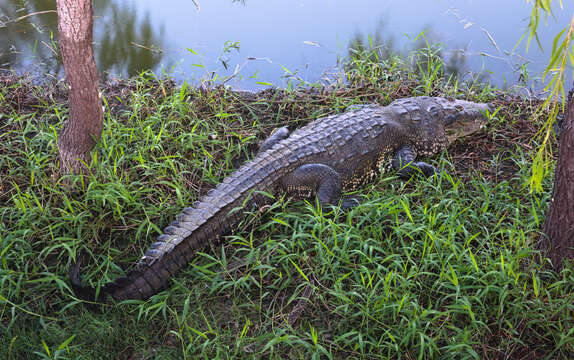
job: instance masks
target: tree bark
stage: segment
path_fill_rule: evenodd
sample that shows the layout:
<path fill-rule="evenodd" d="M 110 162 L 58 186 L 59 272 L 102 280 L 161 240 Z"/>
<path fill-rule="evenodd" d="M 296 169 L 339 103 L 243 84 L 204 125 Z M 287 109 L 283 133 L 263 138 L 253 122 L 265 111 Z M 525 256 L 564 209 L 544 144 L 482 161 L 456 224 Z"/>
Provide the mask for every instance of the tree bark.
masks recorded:
<path fill-rule="evenodd" d="M 62 56 L 66 79 L 69 89 L 69 118 L 64 124 L 60 134 L 58 147 L 61 164 L 61 172 L 66 173 L 85 173 L 90 159 L 90 152 L 101 135 L 103 120 L 102 102 L 98 89 L 98 74 L 92 45 L 93 39 L 93 13 L 91 0 L 57 0 L 59 45 Z"/>
<path fill-rule="evenodd" d="M 555 179 L 551 202 L 544 228 L 545 236 L 541 240 L 540 245 L 543 250 L 547 250 L 547 253 L 555 269 L 560 270 L 563 265 L 563 260 L 570 258 L 574 259 L 574 97 L 574 88 L 568 93 L 567 110 L 560 134 L 559 143 L 558 159 L 555 171 Z"/>

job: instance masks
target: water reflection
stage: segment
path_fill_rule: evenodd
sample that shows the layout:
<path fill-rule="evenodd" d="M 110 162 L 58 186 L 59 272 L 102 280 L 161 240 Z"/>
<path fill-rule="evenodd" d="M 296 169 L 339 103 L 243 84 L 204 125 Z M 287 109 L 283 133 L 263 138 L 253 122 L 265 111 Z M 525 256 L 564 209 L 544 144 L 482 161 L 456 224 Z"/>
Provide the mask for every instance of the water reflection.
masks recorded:
<path fill-rule="evenodd" d="M 373 36 L 365 36 L 357 31 L 351 38 L 348 45 L 348 58 L 352 60 L 347 66 L 347 70 L 353 69 L 357 70 L 362 63 L 378 63 L 382 65 L 391 58 L 396 56 L 410 60 L 410 71 L 420 77 L 427 78 L 433 77 L 434 73 L 440 77 L 455 77 L 461 79 L 470 74 L 474 79 L 487 80 L 484 74 L 473 74 L 467 67 L 465 49 L 458 49 L 448 52 L 443 50 L 444 46 L 443 41 L 430 25 L 425 26 L 419 34 L 411 39 L 411 43 L 408 49 L 403 51 L 396 48 L 394 38 L 390 33 L 386 28 L 386 23 L 384 19 L 380 19 L 377 24 L 376 30 Z M 435 67 L 438 63 L 441 67 Z"/>
<path fill-rule="evenodd" d="M 57 49 L 53 40 L 57 27 L 57 16 L 55 12 L 55 2 L 48 0 L 27 1 L 9 0 L 4 0 L 0 6 L 0 36 L 3 40 L 4 46 L 0 47 L 0 67 L 11 68 L 15 64 L 19 64 L 30 71 L 36 70 L 44 73 L 47 69 L 48 73 L 58 74 L 61 70 L 61 63 L 58 58 Z M 41 13 L 35 16 L 26 16 L 33 13 Z"/>
<path fill-rule="evenodd" d="M 529 84 L 539 76 L 546 65 L 554 36 L 569 22 L 574 2 L 564 2 L 565 11 L 555 9 L 556 21 L 549 19 L 549 27 L 541 27 L 540 40 L 545 47 L 546 55 L 533 46 L 526 55 L 524 45 L 514 48 L 528 22 L 531 6 L 523 2 L 492 0 L 420 0 L 408 1 L 386 0 L 357 0 L 352 2 L 336 0 L 322 0 L 290 2 L 278 0 L 248 0 L 245 7 L 230 0 L 191 1 L 187 0 L 169 0 L 169 4 L 155 0 L 95 0 L 95 46 L 96 62 L 103 73 L 131 75 L 145 69 L 161 72 L 161 68 L 177 64 L 173 75 L 195 80 L 211 77 L 219 81 L 233 75 L 233 86 L 254 90 L 266 87 L 270 83 L 282 86 L 295 75 L 298 80 L 313 82 L 320 80 L 324 74 L 339 74 L 341 69 L 335 66 L 343 55 L 375 56 L 383 60 L 395 54 L 412 55 L 417 47 L 425 49 L 428 41 L 431 49 L 426 56 L 441 57 L 445 74 L 467 75 L 471 72 L 494 73 L 489 78 L 498 86 L 510 85 L 527 78 Z M 0 65 L 22 71 L 43 70 L 36 64 L 41 64 L 53 74 L 61 71 L 55 52 L 50 34 L 56 30 L 56 14 L 41 14 L 13 22 L 9 21 L 33 12 L 50 10 L 55 7 L 53 0 L 0 0 L 0 20 L 7 25 L 0 27 Z M 221 49 L 230 43 L 241 44 L 237 51 L 222 54 Z M 426 28 L 425 36 L 414 40 Z M 375 53 L 368 52 L 372 42 Z M 236 68 L 242 70 L 235 77 Z"/>
<path fill-rule="evenodd" d="M 111 0 L 94 1 L 94 48 L 97 66 L 103 79 L 111 75 L 131 76 L 145 70 L 157 68 L 161 62 L 163 53 L 161 50 L 164 39 L 163 26 L 152 26 L 150 14 L 146 12 L 143 16 L 139 16 L 135 3 L 127 4 Z M 55 12 L 55 2 L 51 0 L 35 0 L 31 1 L 5 0 L 0 5 L 0 39 L 6 39 L 0 49 L 0 67 L 38 73 L 42 75 L 46 73 L 61 77 L 63 70 L 57 47 L 57 16 Z M 36 13 L 37 15 L 25 16 Z"/>
<path fill-rule="evenodd" d="M 95 48 L 97 65 L 106 77 L 110 74 L 120 74 L 131 76 L 143 71 L 156 68 L 161 62 L 163 53 L 161 49 L 164 36 L 164 29 L 162 25 L 156 28 L 152 26 L 150 15 L 146 12 L 142 18 L 138 17 L 135 3 L 120 3 L 110 0 L 94 1 L 94 11 L 96 18 L 95 32 L 96 44 Z"/>
<path fill-rule="evenodd" d="M 373 60 L 386 61 L 393 55 L 397 55 L 394 38 L 386 28 L 386 22 L 384 18 L 380 18 L 377 23 L 374 34 L 373 36 L 365 36 L 360 31 L 356 31 L 349 41 L 348 48 L 348 58 L 352 59 Z"/>
<path fill-rule="evenodd" d="M 414 43 L 414 51 L 412 59 L 412 70 L 420 76 L 430 78 L 435 71 L 439 71 L 439 76 L 449 77 L 453 76 L 462 79 L 466 74 L 475 75 L 470 73 L 470 70 L 466 68 L 466 58 L 464 50 L 460 49 L 448 53 L 443 50 L 444 46 L 444 42 L 431 25 L 426 25 L 424 29 L 417 37 Z M 443 66 L 437 70 L 434 66 L 437 63 L 441 63 Z"/>

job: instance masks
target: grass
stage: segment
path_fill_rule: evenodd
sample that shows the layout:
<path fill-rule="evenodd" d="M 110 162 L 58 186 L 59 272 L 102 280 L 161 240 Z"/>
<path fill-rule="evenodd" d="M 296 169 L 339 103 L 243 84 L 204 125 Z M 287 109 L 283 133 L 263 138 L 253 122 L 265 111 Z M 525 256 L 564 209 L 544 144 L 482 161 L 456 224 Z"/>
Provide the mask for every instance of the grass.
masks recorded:
<path fill-rule="evenodd" d="M 7 359 L 275 358 L 526 359 L 568 359 L 574 354 L 574 278 L 571 265 L 558 274 L 548 269 L 535 248 L 548 206 L 552 179 L 545 179 L 542 194 L 526 192 L 534 144 L 530 142 L 537 126 L 528 119 L 536 103 L 473 82 L 446 77 L 440 61 L 428 48 L 426 60 L 417 70 L 401 59 L 373 60 L 373 55 L 358 51 L 342 80 L 333 82 L 330 87 L 306 86 L 248 94 L 217 88 L 202 90 L 146 75 L 106 85 L 104 131 L 93 155 L 88 179 L 58 175 L 56 136 L 67 113 L 65 86 L 61 84 L 33 85 L 30 80 L 7 74 L 0 78 L 0 250 L 0 353 Z M 432 161 L 447 170 L 429 179 L 418 177 L 405 181 L 386 175 L 361 190 L 364 202 L 347 213 L 318 211 L 315 203 L 280 199 L 272 206 L 250 214 L 222 245 L 205 249 L 169 283 L 169 288 L 145 302 L 133 301 L 105 305 L 103 313 L 92 313 L 70 291 L 67 270 L 72 260 L 82 255 L 85 282 L 100 285 L 123 274 L 182 208 L 196 200 L 256 153 L 258 143 L 276 126 L 296 127 L 320 116 L 343 111 L 348 105 L 374 101 L 385 105 L 396 98 L 417 95 L 450 96 L 495 103 L 501 109 L 485 130 L 458 142 Z"/>

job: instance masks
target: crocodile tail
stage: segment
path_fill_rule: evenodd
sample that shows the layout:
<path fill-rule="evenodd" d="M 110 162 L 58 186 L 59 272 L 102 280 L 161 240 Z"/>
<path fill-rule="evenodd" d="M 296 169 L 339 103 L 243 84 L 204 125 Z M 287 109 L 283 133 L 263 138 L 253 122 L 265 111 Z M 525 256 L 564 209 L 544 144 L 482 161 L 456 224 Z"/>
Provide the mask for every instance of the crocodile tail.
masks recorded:
<path fill-rule="evenodd" d="M 81 285 L 80 264 L 79 262 L 74 262 L 69 270 L 70 281 L 72 289 L 76 297 L 87 302 L 92 302 L 101 303 L 105 302 L 105 293 L 100 291 L 99 294 L 95 287 L 85 286 Z"/>
<path fill-rule="evenodd" d="M 177 271 L 186 266 L 198 250 L 214 245 L 220 242 L 223 235 L 229 232 L 242 218 L 242 211 L 236 210 L 244 206 L 249 207 L 253 204 L 262 204 L 269 200 L 265 196 L 252 192 L 258 185 L 262 188 L 269 188 L 271 183 L 278 177 L 277 172 L 269 174 L 269 169 L 259 166 L 252 172 L 250 166 L 244 166 L 213 189 L 201 200 L 197 202 L 191 207 L 185 209 L 170 226 L 166 227 L 163 232 L 151 246 L 128 274 L 102 286 L 101 293 L 96 297 L 96 291 L 92 288 L 81 286 L 80 282 L 79 269 L 75 268 L 70 271 L 72 286 L 78 297 L 90 301 L 103 300 L 107 294 L 119 301 L 129 299 L 147 299 L 164 288 L 169 278 L 175 275 Z"/>
<path fill-rule="evenodd" d="M 145 300 L 161 290 L 165 285 L 168 279 L 174 275 L 178 270 L 185 266 L 198 249 L 211 243 L 208 239 L 217 238 L 228 228 L 218 225 L 222 221 L 213 216 L 198 222 L 198 213 L 195 209 L 187 208 L 172 224 L 164 229 L 164 233 L 151 246 L 133 269 L 126 276 L 118 278 L 102 286 L 99 292 L 93 287 L 81 285 L 80 262 L 73 263 L 69 271 L 71 287 L 77 297 L 87 302 L 105 303 L 108 295 L 119 301 L 128 299 Z M 194 226 L 190 226 L 192 219 Z"/>
<path fill-rule="evenodd" d="M 142 285 L 143 274 L 140 271 L 136 270 L 130 272 L 127 276 L 118 278 L 113 281 L 102 286 L 99 293 L 95 287 L 81 285 L 79 263 L 74 263 L 69 271 L 71 287 L 76 297 L 92 305 L 107 303 L 107 296 L 112 296 L 115 300 L 136 299 L 144 299 L 154 294 L 150 291 L 143 293 L 139 288 L 147 288 Z"/>
<path fill-rule="evenodd" d="M 171 225 L 167 227 L 128 274 L 104 285 L 101 290 L 118 301 L 129 299 L 140 299 L 145 300 L 163 289 L 169 278 L 173 277 L 177 271 L 186 266 L 199 249 L 204 248 L 219 242 L 222 235 L 229 231 L 231 227 L 237 220 L 240 214 L 236 213 L 228 214 L 233 202 L 227 203 L 227 206 L 218 207 L 205 202 L 197 202 L 193 208 L 186 208 Z"/>
<path fill-rule="evenodd" d="M 153 262 L 146 261 L 146 255 L 136 264 L 135 268 L 125 276 L 116 279 L 106 284 L 101 287 L 98 294 L 96 288 L 82 285 L 79 266 L 79 263 L 73 264 L 69 271 L 71 287 L 77 297 L 87 302 L 105 303 L 108 295 L 112 297 L 117 301 L 129 299 L 140 300 L 145 300 L 161 290 L 169 278 L 187 264 L 196 249 L 193 245 L 199 243 L 196 241 L 187 241 L 165 254 L 160 258 L 155 258 Z M 158 241 L 152 245 L 151 249 L 146 252 L 147 257 L 156 248 L 164 242 L 165 234 L 158 238 Z M 199 234 L 195 234 L 194 238 L 197 239 Z"/>
<path fill-rule="evenodd" d="M 121 277 L 103 286 L 104 292 L 111 295 L 115 300 L 119 301 L 127 299 L 145 300 L 163 289 L 168 279 L 187 264 L 194 251 L 186 251 L 189 244 L 185 243 L 163 256 L 160 260 L 156 261 L 151 264 L 147 263 L 142 260 L 136 264 L 134 270 L 130 271 L 125 277 Z"/>

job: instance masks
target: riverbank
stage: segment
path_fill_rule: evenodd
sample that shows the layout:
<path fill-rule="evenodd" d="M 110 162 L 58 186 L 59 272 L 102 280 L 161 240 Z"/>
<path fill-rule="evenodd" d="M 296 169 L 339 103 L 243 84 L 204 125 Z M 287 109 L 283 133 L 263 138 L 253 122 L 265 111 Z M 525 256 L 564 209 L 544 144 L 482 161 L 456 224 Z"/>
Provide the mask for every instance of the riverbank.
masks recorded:
<path fill-rule="evenodd" d="M 573 276 L 570 268 L 556 274 L 538 265 L 535 247 L 549 202 L 552 178 L 544 179 L 544 192 L 530 195 L 526 188 L 538 124 L 531 119 L 538 102 L 486 87 L 446 80 L 437 72 L 410 73 L 394 65 L 364 62 L 349 68 L 347 82 L 335 81 L 328 87 L 317 84 L 289 90 L 268 89 L 257 93 L 236 92 L 220 87 L 200 89 L 147 75 L 106 85 L 102 91 L 106 100 L 102 138 L 93 153 L 89 183 L 72 176 L 59 177 L 57 158 L 57 133 L 67 113 L 65 85 L 58 83 L 37 86 L 29 79 L 4 73 L 0 78 L 0 235 L 2 250 L 0 313 L 0 352 L 13 359 L 26 358 L 283 358 L 567 358 L 574 353 Z M 361 189 L 366 201 L 345 215 L 322 214 L 310 203 L 282 200 L 253 214 L 222 244 L 200 254 L 168 284 L 168 288 L 148 301 L 105 305 L 102 313 L 92 313 L 70 291 L 67 271 L 72 259 L 81 255 L 84 281 L 95 286 L 116 278 L 131 267 L 173 217 L 254 155 L 261 141 L 277 126 L 299 127 L 315 118 L 344 111 L 349 105 L 374 102 L 385 105 L 397 98 L 422 95 L 449 96 L 480 102 L 489 101 L 499 108 L 492 121 L 480 132 L 454 143 L 448 150 L 430 161 L 446 170 L 439 176 L 404 181 L 388 175 Z M 285 323 L 299 303 L 302 309 L 295 327 Z"/>

